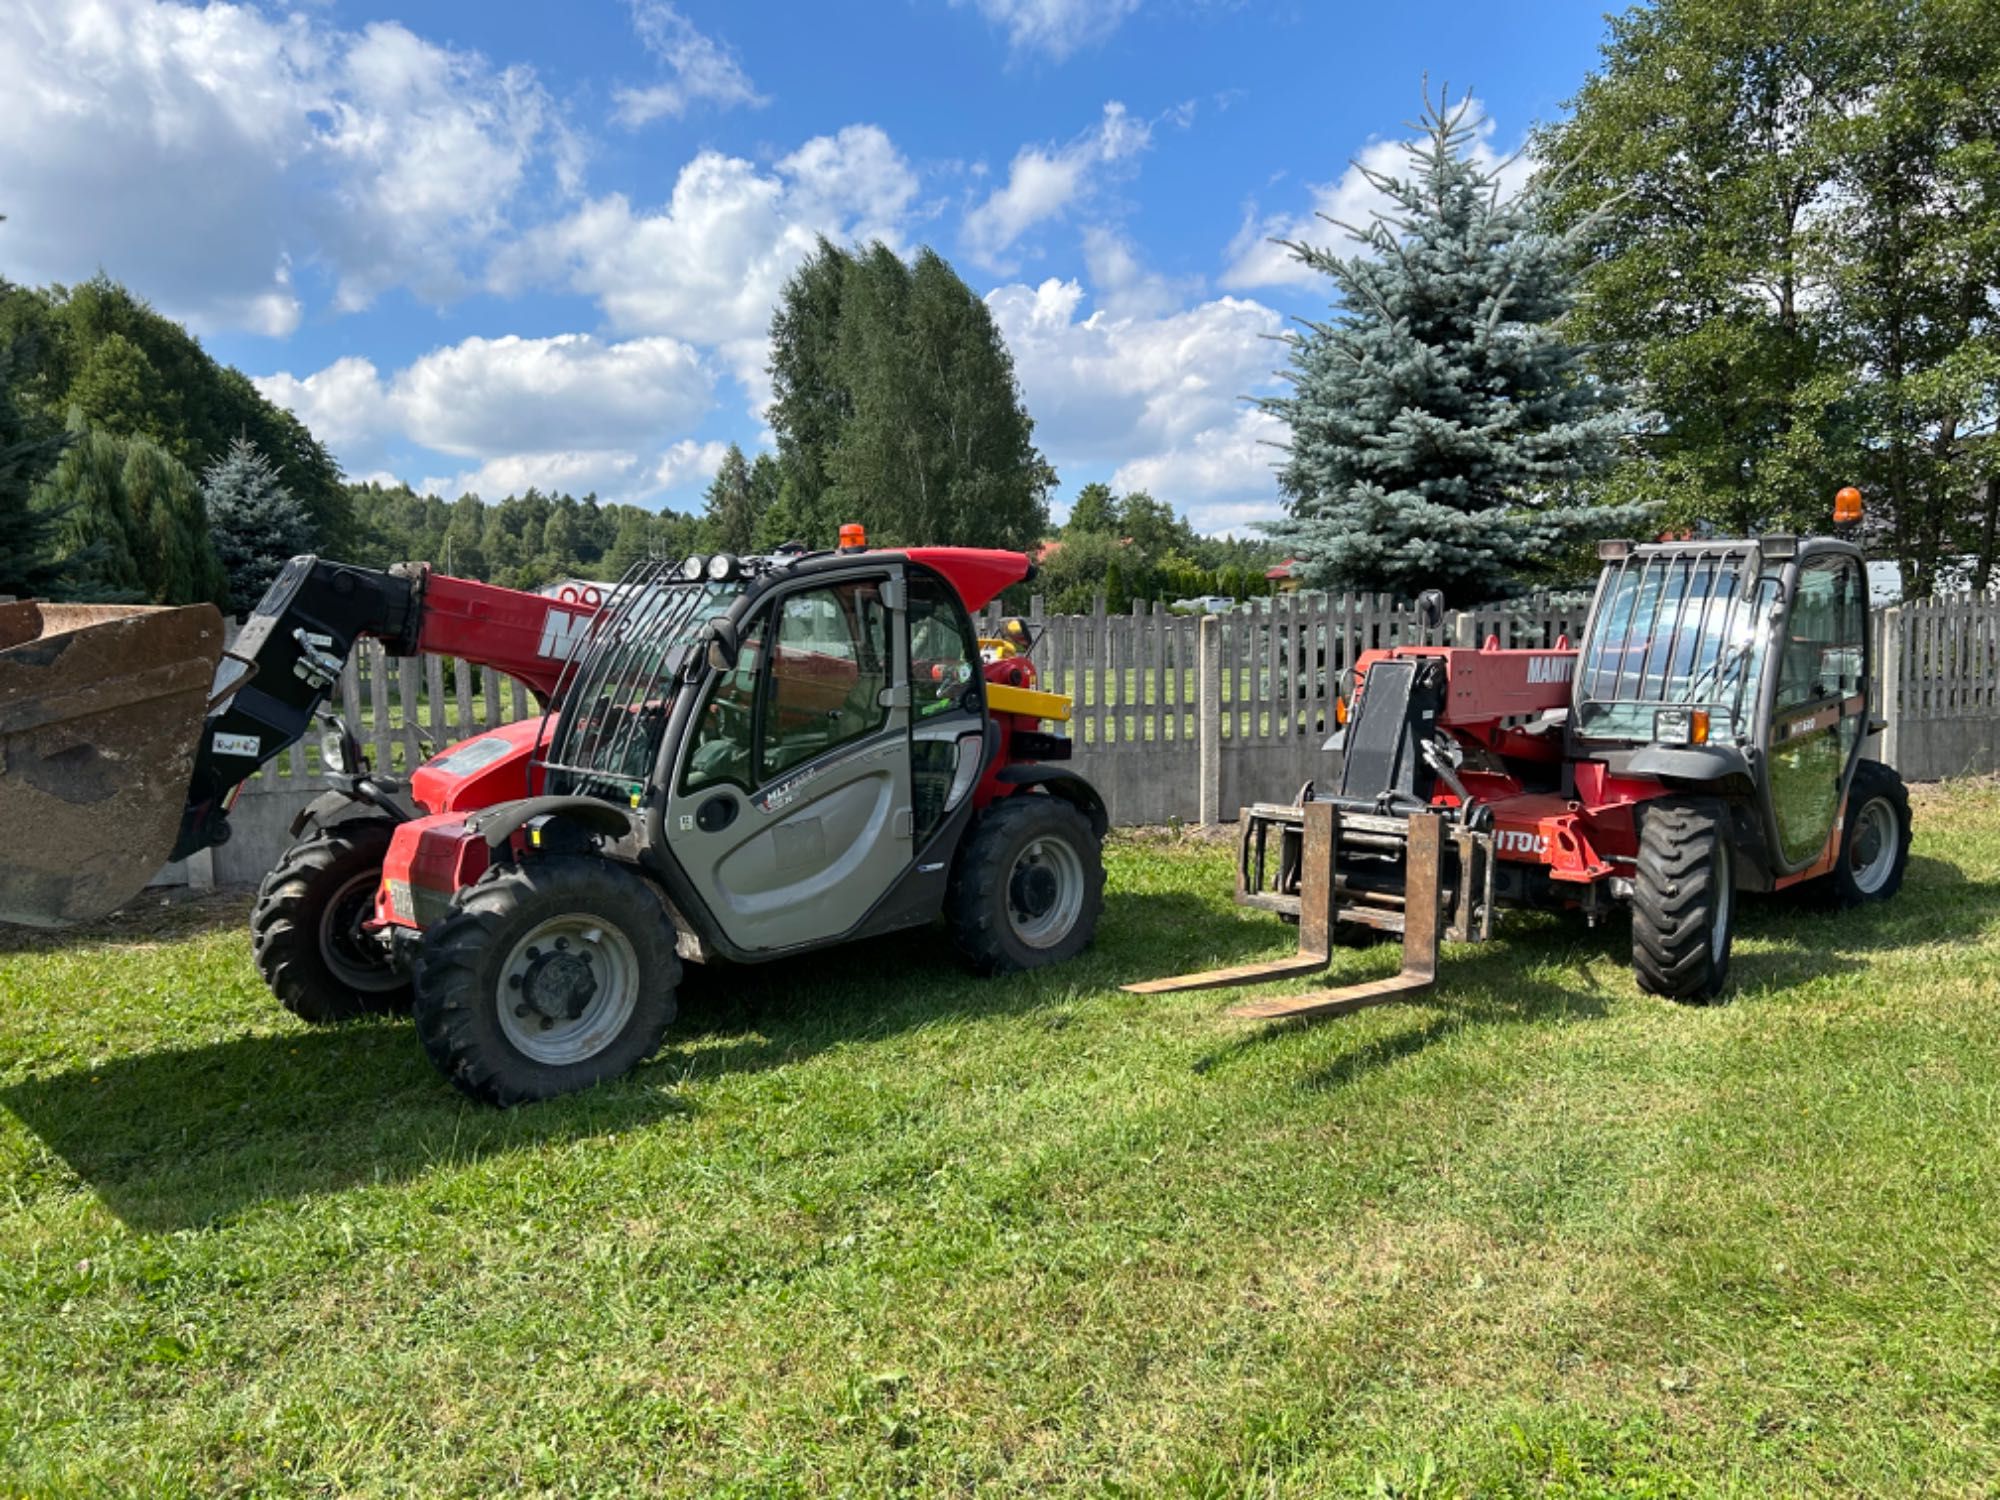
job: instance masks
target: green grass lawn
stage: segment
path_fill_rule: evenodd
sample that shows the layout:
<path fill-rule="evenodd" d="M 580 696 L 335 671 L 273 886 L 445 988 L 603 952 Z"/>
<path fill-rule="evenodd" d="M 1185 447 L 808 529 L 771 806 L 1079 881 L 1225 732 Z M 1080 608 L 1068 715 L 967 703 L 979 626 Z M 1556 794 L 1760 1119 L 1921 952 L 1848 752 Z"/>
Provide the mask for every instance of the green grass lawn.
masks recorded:
<path fill-rule="evenodd" d="M 1446 984 L 1429 1000 L 1311 1027 L 1254 1031 L 1222 1017 L 1227 995 L 1129 998 L 1118 982 L 1283 951 L 1287 930 L 1229 906 L 1226 848 L 1121 837 L 1098 947 L 1070 968 L 1006 982 L 965 979 L 935 933 L 763 970 L 696 973 L 666 1051 L 625 1082 L 506 1115 L 466 1103 L 434 1074 L 404 1023 L 311 1032 L 274 1009 L 250 968 L 240 898 L 129 918 L 63 944 L 13 935 L 0 953 L 0 1493 L 496 1495 L 949 1493 L 1518 1495 L 1994 1494 L 2000 1462 L 2000 790 L 1970 784 L 1922 799 L 1916 861 L 1896 903 L 1835 917 L 1767 901 L 1746 910 L 1734 1004 L 1697 1011 L 1639 996 L 1624 965 L 1625 930 L 1523 918 L 1488 948 L 1448 952 Z M 1343 977 L 1394 966 L 1380 949 L 1337 958 Z"/>

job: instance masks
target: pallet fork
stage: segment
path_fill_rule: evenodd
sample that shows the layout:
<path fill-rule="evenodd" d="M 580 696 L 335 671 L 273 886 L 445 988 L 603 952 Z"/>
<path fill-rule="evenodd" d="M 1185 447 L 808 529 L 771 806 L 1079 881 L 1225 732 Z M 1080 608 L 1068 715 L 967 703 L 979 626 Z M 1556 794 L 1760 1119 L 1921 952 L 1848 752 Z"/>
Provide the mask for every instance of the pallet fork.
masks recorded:
<path fill-rule="evenodd" d="M 1240 812 L 1237 904 L 1297 916 L 1300 952 L 1293 958 L 1213 970 L 1123 986 L 1128 993 L 1149 995 L 1250 985 L 1322 972 L 1330 963 L 1337 922 L 1344 921 L 1402 935 L 1401 970 L 1392 977 L 1331 989 L 1246 1001 L 1226 1012 L 1237 1019 L 1265 1021 L 1331 1017 L 1422 995 L 1436 984 L 1439 940 L 1482 941 L 1490 936 L 1494 873 L 1492 833 L 1467 826 L 1444 811 L 1424 810 L 1397 816 L 1345 807 L 1323 799 L 1291 805 L 1256 804 Z M 1343 868 L 1343 847 L 1380 865 L 1400 856 L 1401 889 L 1363 872 L 1359 857 Z M 1269 863 L 1275 842 L 1278 861 L 1274 879 Z"/>

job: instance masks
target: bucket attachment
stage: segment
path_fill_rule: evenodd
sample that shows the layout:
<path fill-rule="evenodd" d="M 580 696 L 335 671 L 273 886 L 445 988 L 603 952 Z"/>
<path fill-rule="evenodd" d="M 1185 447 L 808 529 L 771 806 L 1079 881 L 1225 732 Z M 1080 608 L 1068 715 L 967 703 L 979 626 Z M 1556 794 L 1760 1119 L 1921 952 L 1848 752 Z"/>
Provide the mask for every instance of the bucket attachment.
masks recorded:
<path fill-rule="evenodd" d="M 1490 935 L 1493 877 L 1492 834 L 1457 822 L 1444 811 L 1421 810 L 1400 817 L 1348 809 L 1329 800 L 1289 806 L 1258 804 L 1241 811 L 1237 903 L 1298 917 L 1299 953 L 1295 958 L 1196 973 L 1124 986 L 1129 993 L 1154 994 L 1254 984 L 1323 971 L 1329 965 L 1336 924 L 1343 921 L 1402 935 L 1404 960 L 1397 976 L 1343 987 L 1245 1002 L 1229 1010 L 1231 1017 L 1263 1021 L 1336 1015 L 1416 996 L 1435 985 L 1439 940 L 1480 941 Z"/>
<path fill-rule="evenodd" d="M 170 607 L 0 603 L 0 921 L 55 927 L 103 915 L 137 894 L 164 863 L 179 833 L 197 746 L 224 642 L 223 619 L 214 605 Z"/>

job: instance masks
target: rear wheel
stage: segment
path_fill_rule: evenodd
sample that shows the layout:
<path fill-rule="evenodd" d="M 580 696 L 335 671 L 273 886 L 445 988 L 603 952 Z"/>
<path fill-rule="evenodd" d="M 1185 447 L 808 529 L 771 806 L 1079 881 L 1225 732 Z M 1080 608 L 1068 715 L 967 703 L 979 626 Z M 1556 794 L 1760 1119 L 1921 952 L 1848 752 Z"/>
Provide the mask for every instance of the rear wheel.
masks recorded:
<path fill-rule="evenodd" d="M 1046 794 L 1022 792 L 994 805 L 980 818 L 958 859 L 946 905 L 954 941 L 969 964 L 983 975 L 1015 972 L 1067 960 L 1090 945 L 1102 907 L 1105 878 L 1100 846 L 1089 819 L 1068 801 Z"/>
<path fill-rule="evenodd" d="M 1907 789 L 1896 770 L 1879 762 L 1863 760 L 1857 764 L 1849 790 L 1838 861 L 1823 884 L 1835 905 L 1846 907 L 1888 899 L 1899 890 L 1905 876 L 1912 837 L 1912 823 Z"/>
<path fill-rule="evenodd" d="M 395 823 L 384 819 L 355 819 L 331 824 L 289 848 L 262 883 L 250 918 L 254 961 L 261 976 L 284 1007 L 308 1023 L 329 1024 L 377 1014 L 406 1012 L 412 999 L 409 980 L 392 967 L 387 950 L 361 929 L 370 917 Z"/>
<path fill-rule="evenodd" d="M 1649 803 L 1641 811 L 1639 851 L 1632 903 L 1633 969 L 1641 990 L 1685 1003 L 1706 1003 L 1718 997 L 1726 984 L 1733 938 L 1734 864 L 1728 809 L 1717 800 L 1696 798 L 1671 798 Z"/>
<path fill-rule="evenodd" d="M 418 1032 L 431 1059 L 452 1083 L 474 1097 L 503 1107 L 572 1092 L 624 1074 L 656 1050 L 675 1013 L 680 969 L 671 926 L 653 889 L 637 874 L 607 859 L 556 857 L 497 867 L 455 897 L 451 912 L 425 935 L 417 964 L 414 1009 Z"/>

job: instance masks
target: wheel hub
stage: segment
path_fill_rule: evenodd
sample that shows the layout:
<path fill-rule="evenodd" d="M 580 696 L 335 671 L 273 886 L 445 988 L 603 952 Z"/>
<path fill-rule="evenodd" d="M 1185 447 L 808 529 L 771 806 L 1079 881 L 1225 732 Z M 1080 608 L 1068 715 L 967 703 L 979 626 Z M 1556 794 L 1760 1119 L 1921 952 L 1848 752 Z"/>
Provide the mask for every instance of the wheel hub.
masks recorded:
<path fill-rule="evenodd" d="M 1054 871 L 1041 864 L 1024 864 L 1016 868 L 1010 887 L 1011 905 L 1023 916 L 1031 920 L 1045 916 L 1054 906 L 1060 892 L 1060 883 Z"/>
<path fill-rule="evenodd" d="M 597 991 L 597 982 L 587 954 L 568 949 L 566 942 L 559 941 L 563 946 L 546 950 L 529 950 L 530 961 L 521 986 L 523 1002 L 551 1022 L 573 1021 L 582 1015 Z"/>

